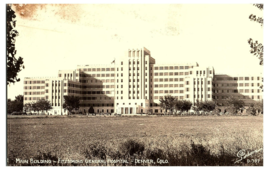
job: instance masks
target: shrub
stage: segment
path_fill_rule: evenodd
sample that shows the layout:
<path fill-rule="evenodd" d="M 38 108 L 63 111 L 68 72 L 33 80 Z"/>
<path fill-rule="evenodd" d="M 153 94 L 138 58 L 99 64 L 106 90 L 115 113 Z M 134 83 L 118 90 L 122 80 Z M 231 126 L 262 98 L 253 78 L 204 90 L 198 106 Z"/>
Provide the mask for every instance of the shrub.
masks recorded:
<path fill-rule="evenodd" d="M 128 154 L 132 156 L 132 155 L 137 154 L 142 154 L 145 149 L 144 144 L 138 141 L 133 139 L 130 139 L 126 141 L 127 142 L 122 143 L 120 149 L 122 153 L 122 154 L 126 155 Z"/>
<path fill-rule="evenodd" d="M 104 146 L 100 143 L 92 143 L 94 144 L 90 144 L 88 149 L 85 150 L 85 157 L 87 158 L 98 157 L 96 158 L 106 159 L 106 154 L 107 150 L 106 150 L 105 146 Z"/>
<path fill-rule="evenodd" d="M 92 106 L 91 105 L 88 111 L 90 113 L 94 113 L 94 110 Z"/>
<path fill-rule="evenodd" d="M 255 116 L 260 114 L 258 113 L 263 113 L 263 103 L 261 100 L 260 102 L 256 102 L 251 104 L 248 110 L 248 112 L 251 112 L 249 113 Z"/>

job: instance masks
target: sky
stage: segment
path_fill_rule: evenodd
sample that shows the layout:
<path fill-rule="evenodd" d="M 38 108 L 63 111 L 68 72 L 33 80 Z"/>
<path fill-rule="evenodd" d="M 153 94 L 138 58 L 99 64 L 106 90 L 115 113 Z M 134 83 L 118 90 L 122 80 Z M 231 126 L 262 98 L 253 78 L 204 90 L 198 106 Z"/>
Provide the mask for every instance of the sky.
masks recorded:
<path fill-rule="evenodd" d="M 229 74 L 233 75 L 244 74 L 259 74 L 263 72 L 263 67 L 259 65 L 259 59 L 252 55 L 247 40 L 251 38 L 263 43 L 263 27 L 258 23 L 250 21 L 248 17 L 252 14 L 263 17 L 263 12 L 251 4 L 246 4 L 137 4 L 133 5 L 127 4 L 70 4 L 58 5 L 48 4 L 36 5 L 27 4 L 22 6 L 12 7 L 17 15 L 17 28 L 19 35 L 16 39 L 16 44 L 17 56 L 23 57 L 25 68 L 19 74 L 20 81 L 7 87 L 7 98 L 14 99 L 16 95 L 23 94 L 23 81 L 24 77 L 56 77 L 59 70 L 65 70 L 76 69 L 77 65 L 81 65 L 110 64 L 115 58 L 124 57 L 128 48 L 145 47 L 150 50 L 152 56 L 158 64 L 184 63 L 196 62 L 201 66 L 210 66 L 214 67 L 216 74 Z"/>

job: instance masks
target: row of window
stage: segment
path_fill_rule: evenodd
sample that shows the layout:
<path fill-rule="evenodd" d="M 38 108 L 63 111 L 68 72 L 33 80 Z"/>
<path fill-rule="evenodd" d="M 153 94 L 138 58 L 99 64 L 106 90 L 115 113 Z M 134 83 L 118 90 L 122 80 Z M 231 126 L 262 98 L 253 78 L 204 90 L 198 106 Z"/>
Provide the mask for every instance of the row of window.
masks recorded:
<path fill-rule="evenodd" d="M 46 82 L 44 81 L 38 80 L 40 81 L 24 81 L 24 84 L 42 84 Z"/>
<path fill-rule="evenodd" d="M 80 83 L 107 83 L 112 82 L 110 83 L 115 82 L 114 79 L 99 79 L 97 80 L 79 80 Z"/>
<path fill-rule="evenodd" d="M 60 96 L 52 96 L 52 99 L 60 99 Z"/>
<path fill-rule="evenodd" d="M 164 98 L 164 96 L 154 96 L 154 99 L 158 100 L 162 98 Z M 184 98 L 184 96 L 174 96 L 178 99 L 183 100 Z M 189 98 L 189 95 L 186 95 L 186 98 Z"/>
<path fill-rule="evenodd" d="M 255 90 L 253 89 L 239 89 L 237 90 L 213 90 L 215 94 L 216 93 L 239 93 L 237 92 L 242 93 L 255 93 L 253 92 L 258 93 L 262 92 L 261 91 L 260 89 Z"/>
<path fill-rule="evenodd" d="M 87 100 L 111 100 L 114 98 L 108 97 L 81 97 L 81 100 L 84 100 L 82 101 Z"/>
<path fill-rule="evenodd" d="M 164 72 L 160 72 L 158 73 L 154 73 L 155 76 L 174 76 L 185 75 L 189 75 L 189 72 L 168 72 L 162 73 Z M 192 71 L 190 71 L 190 74 L 192 74 Z"/>
<path fill-rule="evenodd" d="M 114 100 L 114 98 L 112 97 L 98 97 L 99 100 Z M 93 100 L 92 97 L 81 97 L 81 100 L 89 100 Z M 94 100 L 96 100 L 95 98 Z M 82 102 L 83 102 L 84 101 L 82 101 Z"/>
<path fill-rule="evenodd" d="M 184 84 L 154 84 L 154 87 L 157 88 L 170 87 L 184 87 Z"/>
<path fill-rule="evenodd" d="M 129 82 L 140 82 L 140 80 L 138 79 L 129 79 Z M 149 81 L 147 80 L 149 79 L 145 79 L 145 82 Z M 122 82 L 123 82 L 122 78 L 121 81 Z M 117 81 L 118 83 L 118 80 Z"/>
<path fill-rule="evenodd" d="M 194 91 L 197 91 L 195 90 L 199 91 L 201 91 L 199 90 L 203 91 L 203 88 L 194 88 Z M 210 91 L 211 89 L 212 88 L 207 88 L 207 91 Z"/>
<path fill-rule="evenodd" d="M 140 64 L 138 60 L 137 62 L 133 61 L 132 62 L 130 61 L 129 60 L 129 65 L 134 64 L 132 65 L 137 64 L 137 65 Z M 147 60 L 146 63 L 147 65 Z"/>
<path fill-rule="evenodd" d="M 113 77 L 116 75 L 114 74 L 80 74 L 80 77 Z M 78 75 L 77 74 L 77 76 L 78 76 Z"/>
<path fill-rule="evenodd" d="M 52 106 L 60 106 L 60 103 L 51 103 Z"/>
<path fill-rule="evenodd" d="M 224 86 L 224 87 L 228 86 L 237 87 L 238 85 L 238 83 L 229 83 L 225 84 L 213 84 L 213 87 L 220 87 Z"/>
<path fill-rule="evenodd" d="M 254 84 L 258 86 L 260 86 L 260 83 L 255 84 L 257 83 L 238 83 L 240 84 L 234 83 L 231 84 L 227 83 L 220 83 L 218 84 L 213 84 L 217 87 L 223 87 L 232 86 L 230 85 L 234 86 L 238 86 L 239 85 L 241 87 L 245 86 L 248 87 L 249 86 L 254 87 Z"/>
<path fill-rule="evenodd" d="M 235 96 L 235 98 L 240 99 L 260 99 L 260 96 L 256 95 L 255 96 L 251 95 L 253 96 Z M 214 99 L 227 99 L 230 97 L 228 96 L 213 96 Z"/>
<path fill-rule="evenodd" d="M 67 77 L 72 77 L 72 74 L 64 74 L 65 79 Z M 58 77 L 61 77 L 62 74 L 59 74 Z"/>
<path fill-rule="evenodd" d="M 79 94 L 110 94 L 113 92 L 111 91 L 83 91 Z M 64 89 L 64 91 L 65 91 L 65 90 Z"/>
<path fill-rule="evenodd" d="M 115 68 L 85 68 L 81 69 L 81 68 L 77 70 L 82 71 L 115 71 Z"/>
<path fill-rule="evenodd" d="M 155 65 L 154 70 L 171 70 L 186 69 L 193 68 L 193 66 L 159 66 L 161 67 L 156 66 Z"/>
<path fill-rule="evenodd" d="M 44 97 L 24 97 L 24 100 L 35 100 L 46 99 Z"/>
<path fill-rule="evenodd" d="M 254 80 L 254 77 L 215 77 L 214 79 L 219 81 L 224 80 L 236 80 L 234 81 L 241 80 Z M 260 80 L 260 77 L 257 77 L 257 80 Z M 256 80 L 256 77 L 255 78 Z"/>
<path fill-rule="evenodd" d="M 165 79 L 161 78 L 159 79 L 154 79 L 154 82 L 174 82 L 172 81 L 177 82 L 179 81 L 182 82 L 185 80 L 182 78 L 163 78 Z M 186 85 L 189 85 L 189 81 L 186 81 Z"/>
<path fill-rule="evenodd" d="M 24 92 L 25 95 L 44 95 L 46 93 L 42 91 L 43 92 Z"/>
<path fill-rule="evenodd" d="M 184 90 L 155 90 L 154 92 L 155 94 L 160 93 L 184 93 Z M 186 91 L 189 91 L 189 88 L 187 88 Z"/>
<path fill-rule="evenodd" d="M 24 89 L 45 89 L 45 86 L 24 86 Z"/>
<path fill-rule="evenodd" d="M 196 71 L 196 74 L 197 76 L 199 72 L 200 76 L 203 72 L 203 76 L 205 73 L 204 69 L 203 71 Z M 210 74 L 212 74 L 212 71 L 210 71 Z"/>
<path fill-rule="evenodd" d="M 111 91 L 80 91 L 72 90 L 68 90 L 68 93 L 85 94 L 110 94 L 113 92 Z M 64 92 L 67 92 L 65 89 Z"/>
<path fill-rule="evenodd" d="M 81 89 L 90 88 L 115 88 L 115 86 L 113 85 L 90 85 L 86 86 L 82 85 L 75 86 L 71 85 L 72 86 L 68 86 L 70 87 L 83 88 Z"/>
<path fill-rule="evenodd" d="M 154 84 L 154 87 L 157 88 L 170 87 L 184 87 L 184 84 Z"/>
<path fill-rule="evenodd" d="M 203 81 L 199 82 L 200 81 L 194 81 L 194 85 L 202 83 L 200 84 L 203 84 Z M 212 83 L 209 81 L 206 83 L 209 85 Z"/>

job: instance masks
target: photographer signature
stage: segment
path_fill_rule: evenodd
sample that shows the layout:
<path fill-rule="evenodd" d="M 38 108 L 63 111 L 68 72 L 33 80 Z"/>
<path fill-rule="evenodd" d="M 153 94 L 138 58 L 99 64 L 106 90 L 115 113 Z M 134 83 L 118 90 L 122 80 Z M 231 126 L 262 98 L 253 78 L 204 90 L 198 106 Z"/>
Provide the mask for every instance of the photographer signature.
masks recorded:
<path fill-rule="evenodd" d="M 244 159 L 247 158 L 247 157 L 252 155 L 253 154 L 258 152 L 262 150 L 262 148 L 259 149 L 252 152 L 250 152 L 248 151 L 246 155 L 245 151 L 246 153 L 245 149 L 240 150 L 237 154 L 237 157 L 240 158 L 240 159 L 235 162 L 235 163 L 239 162 Z"/>

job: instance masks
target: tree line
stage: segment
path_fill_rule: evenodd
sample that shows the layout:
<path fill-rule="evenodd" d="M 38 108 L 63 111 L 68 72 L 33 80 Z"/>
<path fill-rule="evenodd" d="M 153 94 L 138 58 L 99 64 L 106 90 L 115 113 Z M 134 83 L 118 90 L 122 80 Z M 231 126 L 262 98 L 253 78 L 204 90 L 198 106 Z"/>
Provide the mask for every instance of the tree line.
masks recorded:
<path fill-rule="evenodd" d="M 187 112 L 190 110 L 199 111 L 203 111 L 207 112 L 215 110 L 219 107 L 218 103 L 215 101 L 198 101 L 193 105 L 191 101 L 187 100 L 179 100 L 175 97 L 170 95 L 166 95 L 158 100 L 160 101 L 159 106 L 167 112 L 168 111 L 172 112 L 177 111 Z M 10 114 L 13 112 L 32 112 L 42 113 L 47 112 L 53 108 L 49 100 L 44 99 L 40 99 L 34 102 L 23 104 L 23 95 L 17 95 L 14 101 L 8 100 L 7 109 L 7 113 Z M 80 97 L 76 96 L 64 96 L 64 100 L 63 107 L 64 111 L 68 110 L 68 114 L 76 113 L 79 109 L 80 105 Z M 225 101 L 225 106 L 227 106 L 227 110 L 231 111 L 233 113 L 237 113 L 241 109 L 243 110 L 245 105 L 244 101 L 234 97 L 230 96 Z M 252 115 L 256 115 L 260 112 L 263 112 L 263 101 L 253 103 L 248 106 L 250 111 Z M 87 113 L 94 113 L 93 107 L 91 106 Z M 86 113 L 86 110 L 83 111 Z"/>

